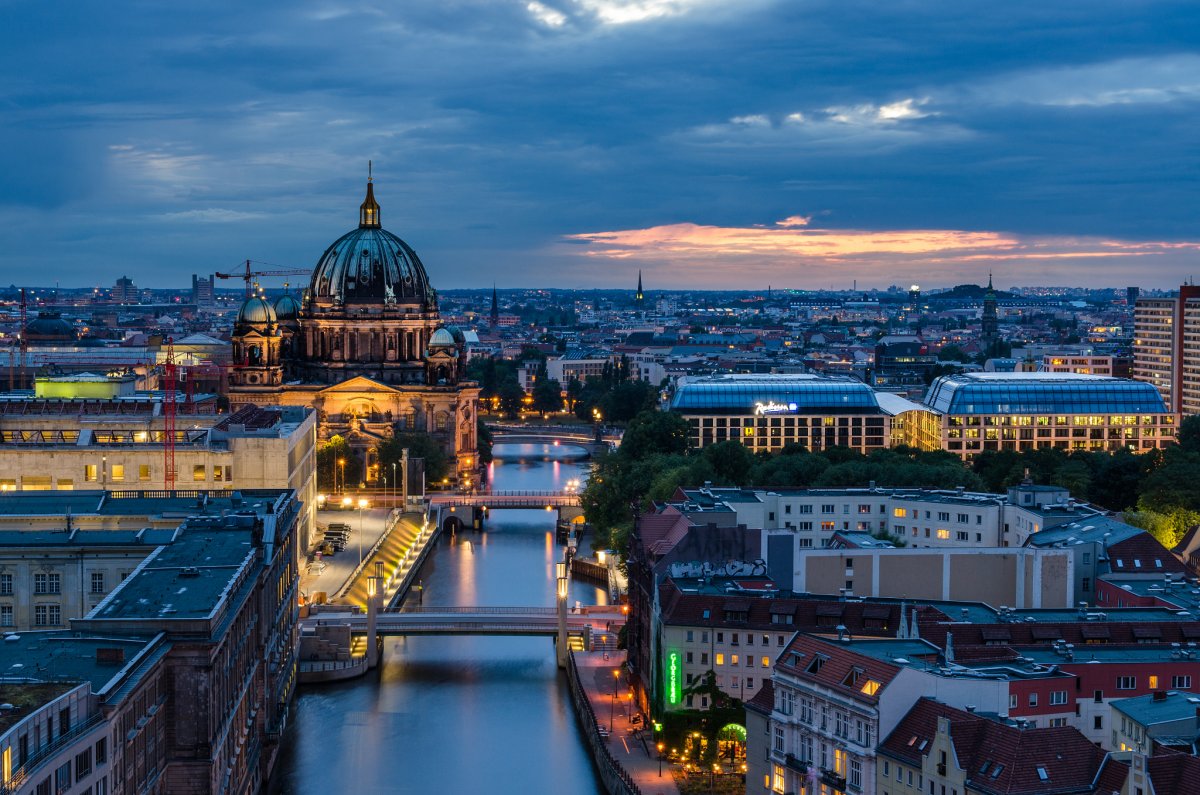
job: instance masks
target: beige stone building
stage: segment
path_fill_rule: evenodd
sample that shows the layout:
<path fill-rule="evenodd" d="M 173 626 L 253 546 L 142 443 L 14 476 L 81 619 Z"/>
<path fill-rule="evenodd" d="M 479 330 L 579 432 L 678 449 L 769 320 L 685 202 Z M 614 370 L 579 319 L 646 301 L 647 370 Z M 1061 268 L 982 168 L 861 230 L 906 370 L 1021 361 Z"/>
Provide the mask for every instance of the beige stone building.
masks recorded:
<path fill-rule="evenodd" d="M 338 434 L 364 453 L 366 478 L 373 482 L 382 474 L 372 459 L 374 447 L 397 430 L 414 430 L 432 435 L 455 462 L 457 477 L 470 481 L 479 465 L 477 449 L 477 383 L 463 380 L 467 349 L 462 331 L 441 325 L 437 295 L 417 254 L 403 240 L 381 228 L 379 207 L 369 180 L 357 227 L 335 241 L 320 257 L 301 301 L 285 295 L 273 304 L 251 295 L 239 311 L 234 330 L 229 395 L 233 407 L 247 403 L 312 407 L 318 414 L 318 436 L 324 440 Z"/>

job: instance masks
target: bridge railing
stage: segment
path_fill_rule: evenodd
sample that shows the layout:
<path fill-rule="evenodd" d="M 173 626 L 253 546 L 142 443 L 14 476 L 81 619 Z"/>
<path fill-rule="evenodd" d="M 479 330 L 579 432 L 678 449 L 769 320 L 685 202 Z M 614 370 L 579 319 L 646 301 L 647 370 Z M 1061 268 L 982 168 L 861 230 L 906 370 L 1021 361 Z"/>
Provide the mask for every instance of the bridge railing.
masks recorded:
<path fill-rule="evenodd" d="M 390 613 L 458 615 L 472 614 L 477 615 L 557 615 L 557 608 L 551 607 L 490 606 L 461 607 L 408 607 L 401 609 L 386 611 Z"/>

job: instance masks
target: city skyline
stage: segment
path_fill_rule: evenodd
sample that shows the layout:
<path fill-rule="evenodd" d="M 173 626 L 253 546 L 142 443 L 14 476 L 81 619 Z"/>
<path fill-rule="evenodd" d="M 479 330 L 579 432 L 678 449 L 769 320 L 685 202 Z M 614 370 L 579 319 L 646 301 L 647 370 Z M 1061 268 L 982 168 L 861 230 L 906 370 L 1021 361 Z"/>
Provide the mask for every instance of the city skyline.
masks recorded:
<path fill-rule="evenodd" d="M 402 9 L 307 4 L 215 7 L 200 18 L 185 9 L 156 8 L 135 16 L 86 6 L 66 20 L 41 5 L 16 5 L 4 39 L 6 117 L 0 128 L 6 183 L 0 190 L 1 262 L 11 281 L 106 285 L 123 273 L 146 288 L 179 285 L 189 274 L 231 269 L 246 258 L 311 269 L 328 240 L 353 226 L 369 159 L 373 160 L 383 224 L 418 250 L 439 290 L 474 286 L 625 289 L 645 270 L 647 290 L 820 288 L 918 283 L 927 288 L 982 282 L 994 271 L 997 286 L 1097 283 L 1171 289 L 1193 276 L 1200 239 L 1192 216 L 1198 189 L 1189 175 L 1198 98 L 1195 8 L 1173 2 L 1133 8 L 1115 2 L 1065 9 L 1023 3 L 990 10 L 929 3 L 866 10 L 829 3 L 789 4 L 759 0 L 731 8 L 702 0 L 551 0 L 509 3 L 406 3 Z"/>

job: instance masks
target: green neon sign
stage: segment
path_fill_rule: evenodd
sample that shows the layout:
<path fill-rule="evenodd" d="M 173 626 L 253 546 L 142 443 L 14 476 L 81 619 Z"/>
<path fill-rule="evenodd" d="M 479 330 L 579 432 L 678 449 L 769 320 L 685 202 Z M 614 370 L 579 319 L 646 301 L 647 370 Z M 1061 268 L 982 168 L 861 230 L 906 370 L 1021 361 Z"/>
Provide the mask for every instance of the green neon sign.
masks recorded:
<path fill-rule="evenodd" d="M 667 657 L 667 698 L 669 704 L 679 704 L 681 696 L 681 668 L 680 653 L 677 651 L 670 651 Z"/>

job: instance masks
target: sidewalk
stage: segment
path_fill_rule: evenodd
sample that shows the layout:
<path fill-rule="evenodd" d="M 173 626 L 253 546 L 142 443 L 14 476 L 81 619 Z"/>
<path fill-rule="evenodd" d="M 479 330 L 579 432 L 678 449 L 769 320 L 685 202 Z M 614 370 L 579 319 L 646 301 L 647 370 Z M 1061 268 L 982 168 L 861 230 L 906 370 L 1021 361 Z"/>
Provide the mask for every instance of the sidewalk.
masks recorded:
<path fill-rule="evenodd" d="M 610 653 L 606 661 L 602 652 L 576 652 L 574 656 L 579 673 L 580 682 L 586 691 L 598 723 L 605 729 L 609 729 L 611 716 L 611 734 L 607 741 L 610 753 L 634 781 L 644 795 L 678 795 L 679 791 L 673 779 L 670 764 L 664 761 L 661 766 L 661 773 L 652 731 L 642 732 L 638 739 L 631 734 L 635 727 L 628 718 L 629 709 L 634 709 L 624 669 L 625 652 Z M 621 672 L 614 701 L 614 671 Z"/>
<path fill-rule="evenodd" d="M 300 580 L 300 590 L 308 595 L 317 592 L 324 592 L 330 600 L 334 599 L 358 564 L 360 542 L 364 550 L 370 549 L 382 534 L 389 508 L 371 508 L 362 512 L 361 519 L 358 511 L 321 511 L 317 512 L 318 538 L 322 535 L 324 529 L 330 522 L 339 522 L 351 526 L 351 535 L 346 548 L 332 556 L 323 556 L 320 566 L 315 565 L 306 570 L 302 565 Z"/>

